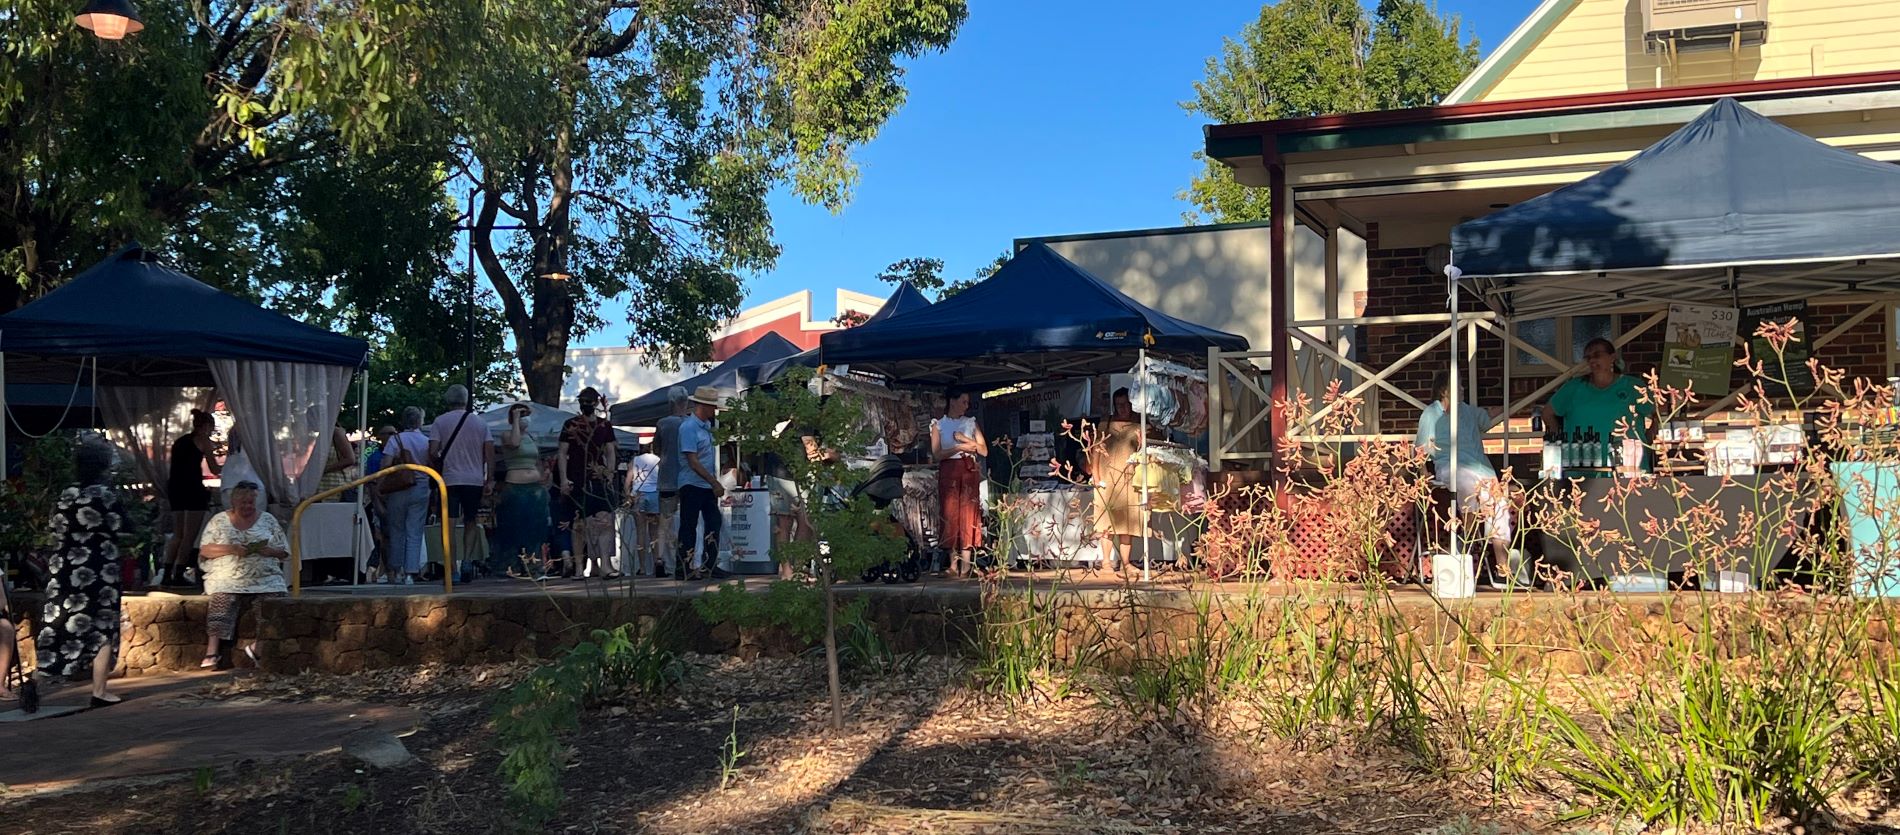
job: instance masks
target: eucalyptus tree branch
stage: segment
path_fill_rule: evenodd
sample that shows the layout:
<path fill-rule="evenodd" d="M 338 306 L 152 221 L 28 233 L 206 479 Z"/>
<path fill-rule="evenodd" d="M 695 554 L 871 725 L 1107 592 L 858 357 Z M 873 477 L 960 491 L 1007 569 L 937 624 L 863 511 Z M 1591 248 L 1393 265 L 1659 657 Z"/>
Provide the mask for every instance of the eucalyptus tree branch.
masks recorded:
<path fill-rule="evenodd" d="M 473 207 L 474 221 L 470 224 L 477 259 L 502 302 L 504 316 L 518 336 L 527 332 L 530 324 L 530 318 L 525 301 L 494 249 L 492 237 L 498 214 L 498 207 L 491 184 L 483 183 L 476 191 L 477 199 L 485 195 L 489 197 L 478 210 Z"/>

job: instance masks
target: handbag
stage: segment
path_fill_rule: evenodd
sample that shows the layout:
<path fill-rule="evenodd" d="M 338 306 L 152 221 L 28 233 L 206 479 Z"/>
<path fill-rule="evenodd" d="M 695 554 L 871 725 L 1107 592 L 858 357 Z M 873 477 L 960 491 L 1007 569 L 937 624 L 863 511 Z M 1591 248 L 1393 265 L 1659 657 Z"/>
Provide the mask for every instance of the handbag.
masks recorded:
<path fill-rule="evenodd" d="M 381 495 L 387 496 L 408 490 L 416 484 L 417 474 L 414 470 L 399 470 L 379 480 L 377 484 L 378 490 Z M 398 464 L 414 464 L 413 457 L 407 447 L 400 439 L 400 434 L 391 437 L 396 445 L 396 460 L 384 464 L 385 468 Z M 385 448 L 385 460 L 388 460 L 388 452 Z"/>
<path fill-rule="evenodd" d="M 0 611 L 0 619 L 7 619 L 14 624 L 12 666 L 4 673 L 12 682 L 20 702 L 20 709 L 23 713 L 30 714 L 36 713 L 40 705 L 40 697 L 37 682 L 25 672 L 21 662 L 21 654 L 18 636 L 18 621 L 9 619 L 7 612 Z"/>

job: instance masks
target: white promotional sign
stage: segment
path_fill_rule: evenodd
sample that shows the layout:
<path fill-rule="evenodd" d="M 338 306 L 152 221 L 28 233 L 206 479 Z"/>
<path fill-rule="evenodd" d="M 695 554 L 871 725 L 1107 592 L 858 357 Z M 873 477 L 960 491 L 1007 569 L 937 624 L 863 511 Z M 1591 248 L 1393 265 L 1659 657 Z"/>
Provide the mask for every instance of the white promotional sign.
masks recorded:
<path fill-rule="evenodd" d="M 770 550 L 772 530 L 769 491 L 762 489 L 731 490 L 719 501 L 724 517 L 724 529 L 720 539 L 736 573 L 770 573 L 775 570 Z"/>

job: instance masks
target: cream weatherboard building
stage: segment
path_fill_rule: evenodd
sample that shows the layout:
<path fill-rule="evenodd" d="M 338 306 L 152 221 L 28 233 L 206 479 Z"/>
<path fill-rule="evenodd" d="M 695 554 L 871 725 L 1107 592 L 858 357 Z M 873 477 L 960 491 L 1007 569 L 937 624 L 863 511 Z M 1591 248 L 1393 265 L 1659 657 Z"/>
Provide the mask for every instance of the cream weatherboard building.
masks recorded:
<path fill-rule="evenodd" d="M 1595 174 L 1648 147 L 1725 97 L 1826 143 L 1884 161 L 1900 162 L 1900 1 L 1879 0 L 1546 0 L 1442 105 L 1427 108 L 1212 126 L 1206 131 L 1206 152 L 1231 167 L 1241 182 L 1272 190 L 1270 309 L 1294 313 L 1270 340 L 1275 391 L 1311 390 L 1336 377 L 1370 400 L 1365 436 L 1406 437 L 1447 354 L 1447 288 L 1442 273 L 1452 226 Z M 1665 310 L 1511 322 L 1483 312 L 1461 321 L 1477 368 L 1504 368 L 1508 373 L 1471 375 L 1477 402 L 1515 417 L 1508 431 L 1522 439 L 1529 413 L 1580 363 L 1582 344 L 1597 335 L 1617 338 L 1634 368 L 1652 367 L 1660 360 Z M 1855 376 L 1884 377 L 1896 369 L 1894 299 L 1876 298 L 1810 308 L 1807 324 L 1817 353 Z M 1305 437 L 1313 427 L 1288 425 L 1276 414 L 1274 433 Z M 1295 301 L 1302 293 L 1323 301 L 1323 315 Z M 1318 257 L 1300 241 L 1320 241 Z"/>

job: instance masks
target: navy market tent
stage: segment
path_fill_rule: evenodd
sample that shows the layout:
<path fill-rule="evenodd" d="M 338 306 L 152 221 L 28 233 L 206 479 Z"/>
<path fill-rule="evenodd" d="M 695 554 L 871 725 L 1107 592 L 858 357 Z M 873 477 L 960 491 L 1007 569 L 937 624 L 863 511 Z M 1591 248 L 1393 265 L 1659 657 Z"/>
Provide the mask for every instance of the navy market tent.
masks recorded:
<path fill-rule="evenodd" d="M 768 332 L 745 348 L 707 371 L 686 380 L 673 384 L 685 388 L 689 393 L 701 386 L 710 386 L 719 390 L 723 397 L 737 396 L 753 385 L 753 373 L 760 365 L 799 353 L 798 346 L 777 333 Z M 667 393 L 671 386 L 656 389 L 630 401 L 614 404 L 610 411 L 610 423 L 619 426 L 653 426 L 672 412 Z"/>
<path fill-rule="evenodd" d="M 162 491 L 169 441 L 189 427 L 187 405 L 199 405 L 190 389 L 216 387 L 241 426 L 269 428 L 245 433 L 245 448 L 272 502 L 291 503 L 314 492 L 321 474 L 319 446 L 341 406 L 353 372 L 364 366 L 369 351 L 366 341 L 313 327 L 212 288 L 160 263 L 154 254 L 133 242 L 54 291 L 0 318 L 0 369 L 8 380 L 93 388 L 114 441 L 130 450 L 142 474 Z"/>
<path fill-rule="evenodd" d="M 1845 288 L 1864 292 L 1900 290 L 1900 168 L 1829 146 L 1752 111 L 1731 99 L 1723 99 L 1674 133 L 1622 163 L 1573 184 L 1456 227 L 1451 234 L 1455 264 L 1490 307 L 1521 318 L 1643 308 L 1674 302 L 1798 299 Z"/>
<path fill-rule="evenodd" d="M 821 336 L 820 354 L 825 365 L 844 366 L 915 384 L 993 385 L 1127 371 L 1137 349 L 1203 364 L 1208 349 L 1247 350 L 1247 339 L 1171 317 L 1140 304 L 1040 243 L 1021 250 L 993 276 L 953 296 L 919 310 Z"/>
<path fill-rule="evenodd" d="M 906 313 L 929 306 L 931 301 L 906 280 L 900 284 L 876 312 L 858 326 L 879 322 L 899 314 Z M 819 349 L 811 349 L 792 356 L 769 362 L 757 368 L 754 374 L 753 385 L 761 385 L 778 380 L 793 367 L 816 368 L 821 364 Z"/>
<path fill-rule="evenodd" d="M 9 379 L 72 384 L 78 363 L 96 358 L 98 385 L 213 386 L 206 359 L 292 362 L 361 368 L 368 355 L 365 340 L 324 331 L 218 290 L 160 263 L 135 242 L 37 300 L 0 318 L 0 353 L 5 353 Z"/>

